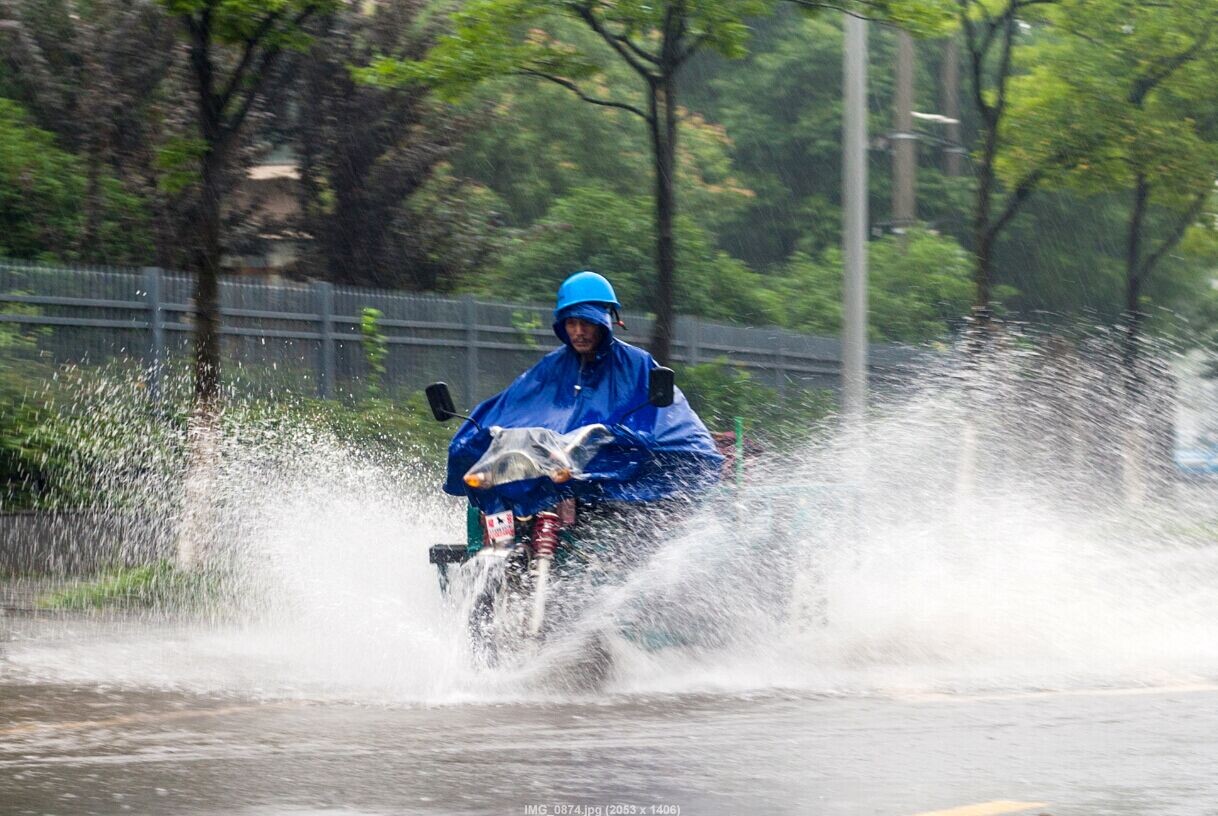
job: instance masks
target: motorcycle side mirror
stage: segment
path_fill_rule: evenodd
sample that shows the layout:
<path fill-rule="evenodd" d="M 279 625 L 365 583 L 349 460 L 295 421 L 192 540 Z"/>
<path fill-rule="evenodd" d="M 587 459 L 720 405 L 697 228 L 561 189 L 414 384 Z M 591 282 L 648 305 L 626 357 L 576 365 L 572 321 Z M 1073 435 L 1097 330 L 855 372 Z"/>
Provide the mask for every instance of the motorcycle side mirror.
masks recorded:
<path fill-rule="evenodd" d="M 650 371 L 648 390 L 648 403 L 655 407 L 670 407 L 674 401 L 674 381 L 675 375 L 672 369 L 664 367 L 658 367 Z"/>
<path fill-rule="evenodd" d="M 453 417 L 457 416 L 451 394 L 446 383 L 442 382 L 437 382 L 425 387 L 425 393 L 433 416 L 437 421 L 444 422 Z"/>
<path fill-rule="evenodd" d="M 447 385 L 443 382 L 437 382 L 426 387 L 425 392 L 429 406 L 435 419 L 440 422 L 444 422 L 451 418 L 456 417 L 468 420 L 478 429 L 482 431 L 482 426 L 470 417 L 457 412 Z"/>

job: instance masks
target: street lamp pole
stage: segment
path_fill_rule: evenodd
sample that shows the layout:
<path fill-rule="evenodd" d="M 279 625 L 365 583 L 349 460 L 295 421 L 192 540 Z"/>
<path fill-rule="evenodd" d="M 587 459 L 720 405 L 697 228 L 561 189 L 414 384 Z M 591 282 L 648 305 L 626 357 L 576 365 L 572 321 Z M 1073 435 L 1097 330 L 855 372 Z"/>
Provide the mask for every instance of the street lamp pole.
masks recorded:
<path fill-rule="evenodd" d="M 848 14 L 845 18 L 843 61 L 843 246 L 844 264 L 842 342 L 842 410 L 848 421 L 862 420 L 867 399 L 867 267 L 866 248 L 868 226 L 866 89 L 867 81 L 867 29 L 865 20 Z"/>

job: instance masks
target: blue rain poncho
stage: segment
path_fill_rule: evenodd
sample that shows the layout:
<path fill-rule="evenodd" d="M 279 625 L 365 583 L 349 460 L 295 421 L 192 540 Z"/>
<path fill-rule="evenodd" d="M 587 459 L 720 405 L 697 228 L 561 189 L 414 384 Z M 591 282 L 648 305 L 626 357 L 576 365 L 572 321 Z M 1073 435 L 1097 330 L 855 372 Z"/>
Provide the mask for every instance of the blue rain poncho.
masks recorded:
<path fill-rule="evenodd" d="M 707 430 L 678 388 L 672 406 L 660 409 L 647 404 L 649 373 L 657 365 L 650 353 L 616 339 L 606 308 L 586 302 L 558 311 L 553 329 L 563 344 L 517 378 L 506 390 L 476 406 L 471 416 L 483 429 L 466 420 L 450 442 L 445 492 L 465 496 L 484 513 L 497 513 L 509 508 L 519 515 L 530 515 L 572 495 L 584 501 L 648 502 L 679 494 L 699 493 L 718 481 L 722 458 Z M 491 445 L 490 427 L 543 427 L 561 434 L 595 422 L 608 425 L 615 435 L 585 467 L 581 478 L 557 485 L 548 478 L 532 479 L 482 490 L 468 488 L 462 478 Z M 605 327 L 605 334 L 593 360 L 585 363 L 571 346 L 563 322 L 573 316 Z"/>

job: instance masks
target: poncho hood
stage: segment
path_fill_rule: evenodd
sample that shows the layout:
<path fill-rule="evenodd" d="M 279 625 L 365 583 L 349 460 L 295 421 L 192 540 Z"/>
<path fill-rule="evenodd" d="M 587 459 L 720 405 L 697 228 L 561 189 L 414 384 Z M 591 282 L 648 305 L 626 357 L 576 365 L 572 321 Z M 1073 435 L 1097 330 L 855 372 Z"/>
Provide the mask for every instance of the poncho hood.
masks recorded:
<path fill-rule="evenodd" d="M 613 332 L 613 321 L 608 307 L 600 304 L 592 303 L 578 303 L 554 312 L 553 331 L 560 341 L 570 349 L 570 340 L 565 327 L 565 320 L 572 318 L 578 318 L 602 327 L 606 330 L 597 349 L 598 354 L 602 353 L 608 348 L 615 338 Z"/>

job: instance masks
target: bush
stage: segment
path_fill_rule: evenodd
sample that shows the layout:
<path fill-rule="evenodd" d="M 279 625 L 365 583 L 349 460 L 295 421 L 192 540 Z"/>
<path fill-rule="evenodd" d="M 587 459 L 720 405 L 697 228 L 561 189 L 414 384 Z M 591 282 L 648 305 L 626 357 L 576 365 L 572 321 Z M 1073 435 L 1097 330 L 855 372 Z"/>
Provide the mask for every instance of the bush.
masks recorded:
<path fill-rule="evenodd" d="M 126 507 L 149 501 L 149 486 L 173 481 L 151 477 L 185 472 L 190 389 L 167 382 L 163 403 L 149 401 L 141 367 L 120 362 L 96 369 L 54 368 L 37 362 L 8 359 L 0 369 L 0 510 Z M 301 429 L 333 437 L 365 454 L 392 462 L 407 458 L 440 469 L 453 428 L 434 421 L 420 393 L 396 400 L 381 398 L 345 402 L 296 397 L 231 399 L 220 417 L 225 438 L 239 446 L 246 440 L 254 444 Z"/>
<path fill-rule="evenodd" d="M 86 610 L 104 608 L 141 608 L 182 609 L 198 608 L 209 596 L 217 594 L 210 577 L 200 573 L 179 571 L 169 562 L 161 561 L 150 565 L 119 568 L 105 572 L 93 581 L 44 595 L 37 600 L 37 607 L 47 609 Z"/>
<path fill-rule="evenodd" d="M 912 230 L 903 236 L 887 236 L 868 245 L 869 266 L 868 279 L 869 333 L 871 340 L 917 343 L 941 339 L 949 335 L 969 309 L 973 292 L 969 256 L 954 240 L 919 230 Z M 837 335 L 841 331 L 843 262 L 841 249 L 830 248 L 817 257 L 796 252 L 769 283 L 770 308 L 784 327 L 820 335 Z"/>
<path fill-rule="evenodd" d="M 712 362 L 679 368 L 678 380 L 691 405 L 711 431 L 733 430 L 735 417 L 743 417 L 747 435 L 763 438 L 780 447 L 797 443 L 815 433 L 834 408 L 833 392 L 822 389 L 808 391 L 792 388 L 780 396 L 777 390 L 757 382 L 747 370 L 730 364 L 725 358 Z"/>
<path fill-rule="evenodd" d="M 448 443 L 455 429 L 454 424 L 441 424 L 433 418 L 422 394 L 417 392 L 396 400 L 382 398 L 368 399 L 352 404 L 317 399 L 284 408 L 284 418 L 310 421 L 316 428 L 331 432 L 339 439 L 365 451 L 414 457 L 429 465 L 442 466 L 445 460 Z"/>
<path fill-rule="evenodd" d="M 35 126 L 29 113 L 15 101 L 0 96 L 0 256 L 45 260 L 75 257 L 87 231 L 84 204 L 87 188 L 86 171 L 83 160 L 57 146 L 54 135 Z M 113 262 L 147 256 L 150 242 L 145 204 L 123 190 L 119 181 L 103 171 L 100 181 L 100 196 L 93 252 Z"/>
<path fill-rule="evenodd" d="M 649 240 L 639 240 L 653 231 L 652 201 L 647 196 L 624 196 L 602 187 L 583 187 L 555 200 L 545 216 L 509 244 L 497 268 L 480 277 L 471 290 L 492 297 L 539 303 L 550 302 L 563 278 L 576 271 L 587 268 L 608 276 L 627 314 L 641 314 L 654 307 L 654 248 Z M 679 313 L 719 319 L 773 322 L 760 297 L 763 280 L 739 261 L 716 248 L 711 235 L 691 218 L 679 216 L 675 225 L 679 270 L 675 305 Z"/>
<path fill-rule="evenodd" d="M 7 353 L 0 367 L 0 474 L 4 487 L 0 495 L 0 510 L 33 509 L 46 504 L 73 506 L 81 503 L 70 474 L 74 473 L 77 445 L 69 426 L 54 407 L 61 388 L 54 369 L 23 352 L 29 351 L 19 342 L 6 344 Z"/>

